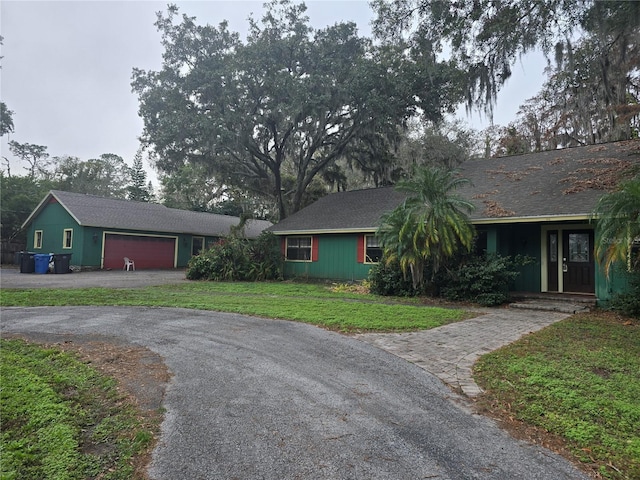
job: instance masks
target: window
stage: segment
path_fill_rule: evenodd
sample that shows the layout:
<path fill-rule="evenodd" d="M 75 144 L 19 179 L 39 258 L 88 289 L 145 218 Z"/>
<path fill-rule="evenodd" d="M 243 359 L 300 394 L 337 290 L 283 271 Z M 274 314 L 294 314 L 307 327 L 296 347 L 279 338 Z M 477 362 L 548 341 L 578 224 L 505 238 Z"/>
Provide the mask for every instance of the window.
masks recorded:
<path fill-rule="evenodd" d="M 477 256 L 483 256 L 487 254 L 488 246 L 488 232 L 485 230 L 478 230 L 474 239 L 473 249 L 473 253 Z"/>
<path fill-rule="evenodd" d="M 36 230 L 34 236 L 34 249 L 40 249 L 42 248 L 43 238 L 43 231 L 41 230 Z"/>
<path fill-rule="evenodd" d="M 286 260 L 311 261 L 312 245 L 312 240 L 310 236 L 305 237 L 289 237 L 286 241 Z"/>
<path fill-rule="evenodd" d="M 201 253 L 204 247 L 204 237 L 193 237 L 192 242 L 192 254 L 193 256 L 198 255 Z"/>
<path fill-rule="evenodd" d="M 553 263 L 557 263 L 558 259 L 557 257 L 558 251 L 558 234 L 554 232 L 549 234 L 549 247 L 548 245 L 549 251 L 549 262 Z"/>
<path fill-rule="evenodd" d="M 379 245 L 378 240 L 374 235 L 365 235 L 365 263 L 377 263 L 381 261 L 382 255 L 382 249 Z"/>
<path fill-rule="evenodd" d="M 63 233 L 63 248 L 66 249 L 71 249 L 72 245 L 73 229 L 65 229 Z"/>
<path fill-rule="evenodd" d="M 589 262 L 590 258 L 589 233 L 569 233 L 569 262 Z"/>

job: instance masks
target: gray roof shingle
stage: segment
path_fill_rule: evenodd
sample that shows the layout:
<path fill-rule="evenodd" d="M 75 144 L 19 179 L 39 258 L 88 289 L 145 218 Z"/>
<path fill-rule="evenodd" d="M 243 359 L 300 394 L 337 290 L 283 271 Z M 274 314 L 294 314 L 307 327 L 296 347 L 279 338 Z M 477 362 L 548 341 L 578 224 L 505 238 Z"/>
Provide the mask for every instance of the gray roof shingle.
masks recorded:
<path fill-rule="evenodd" d="M 145 231 L 179 233 L 208 236 L 227 236 L 231 227 L 239 224 L 240 218 L 232 216 L 182 210 L 169 208 L 159 204 L 131 201 L 56 190 L 52 190 L 46 198 L 54 197 L 82 226 L 87 226 Z M 272 225 L 271 222 L 260 220 L 248 220 L 245 229 L 245 235 L 249 238 L 255 238 L 265 229 Z M 44 201 L 37 210 L 26 220 L 25 226 L 45 204 Z"/>
<path fill-rule="evenodd" d="M 268 229 L 275 233 L 308 231 L 327 232 L 336 230 L 345 231 L 349 230 L 358 231 L 374 231 L 378 226 L 378 222 L 382 213 L 393 209 L 405 199 L 405 195 L 397 191 L 392 187 L 369 189 L 334 193 L 324 197 Z"/>
<path fill-rule="evenodd" d="M 476 222 L 533 221 L 546 217 L 562 218 L 573 217 L 588 218 L 600 197 L 615 186 L 623 174 L 635 166 L 640 168 L 640 139 L 620 142 L 557 150 L 517 156 L 466 161 L 459 169 L 461 176 L 470 180 L 471 184 L 462 188 L 459 193 L 477 207 L 470 217 Z M 376 229 L 381 215 L 399 205 L 405 198 L 404 194 L 395 191 L 393 187 L 334 193 L 322 198 L 270 228 L 275 233 L 285 234 L 289 233 L 343 231 L 372 231 Z"/>
<path fill-rule="evenodd" d="M 525 218 L 555 216 L 589 216 L 601 196 L 615 187 L 622 175 L 635 165 L 640 167 L 640 140 L 627 141 L 556 150 L 517 156 L 466 161 L 460 168 L 460 175 L 473 183 L 461 189 L 460 193 L 475 204 L 476 209 L 470 217 L 475 221 L 504 218 Z"/>

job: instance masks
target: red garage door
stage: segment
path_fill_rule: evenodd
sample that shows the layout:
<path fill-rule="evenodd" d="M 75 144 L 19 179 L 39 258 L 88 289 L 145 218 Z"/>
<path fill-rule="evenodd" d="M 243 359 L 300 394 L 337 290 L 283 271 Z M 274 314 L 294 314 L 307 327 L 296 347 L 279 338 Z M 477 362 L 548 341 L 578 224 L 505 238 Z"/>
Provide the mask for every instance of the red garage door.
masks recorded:
<path fill-rule="evenodd" d="M 124 264 L 124 257 L 127 257 L 134 261 L 136 269 L 151 269 L 174 268 L 175 246 L 176 239 L 172 238 L 107 234 L 105 239 L 104 254 L 104 263 L 103 268 L 108 269 L 122 269 Z"/>

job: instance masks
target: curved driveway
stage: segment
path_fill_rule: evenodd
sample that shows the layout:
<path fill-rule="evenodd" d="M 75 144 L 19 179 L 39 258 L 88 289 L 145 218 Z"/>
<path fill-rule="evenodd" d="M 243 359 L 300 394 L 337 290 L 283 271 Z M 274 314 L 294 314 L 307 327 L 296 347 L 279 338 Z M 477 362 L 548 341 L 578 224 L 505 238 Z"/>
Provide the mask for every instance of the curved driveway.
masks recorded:
<path fill-rule="evenodd" d="M 304 324 L 247 317 L 239 315 L 176 309 L 142 308 L 44 307 L 40 308 L 5 308 L 2 312 L 2 333 L 33 332 L 104 335 L 147 347 L 161 355 L 174 375 L 165 396 L 166 413 L 159 445 L 154 452 L 149 473 L 152 479 L 473 479 L 572 479 L 587 478 L 569 463 L 549 451 L 514 440 L 489 420 L 465 409 L 465 400 L 452 393 L 438 379 L 412 364 L 358 340 Z"/>

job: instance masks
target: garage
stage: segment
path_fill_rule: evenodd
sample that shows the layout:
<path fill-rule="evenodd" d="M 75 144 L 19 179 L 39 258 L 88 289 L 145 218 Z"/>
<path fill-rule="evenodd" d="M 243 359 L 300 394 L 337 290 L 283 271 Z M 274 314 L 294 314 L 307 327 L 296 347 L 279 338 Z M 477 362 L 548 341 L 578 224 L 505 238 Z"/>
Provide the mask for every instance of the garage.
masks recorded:
<path fill-rule="evenodd" d="M 122 269 L 124 264 L 124 257 L 127 257 L 134 261 L 137 270 L 148 269 L 158 269 L 175 268 L 176 264 L 176 245 L 177 237 L 155 236 L 127 235 L 111 233 L 106 233 L 104 242 L 103 269 Z"/>
<path fill-rule="evenodd" d="M 134 261 L 136 270 L 185 268 L 195 253 L 233 232 L 232 227 L 240 224 L 240 217 L 175 209 L 159 204 L 52 190 L 44 198 L 23 224 L 29 240 L 28 250 L 38 253 L 62 253 L 71 255 L 71 266 L 74 271 L 102 269 L 122 270 L 125 256 Z M 263 220 L 248 220 L 242 231 L 246 238 L 257 238 L 273 223 Z"/>

